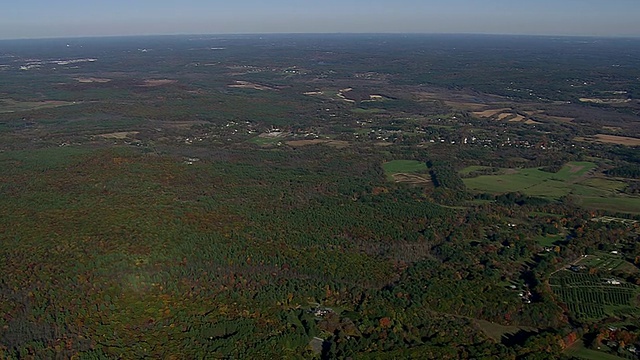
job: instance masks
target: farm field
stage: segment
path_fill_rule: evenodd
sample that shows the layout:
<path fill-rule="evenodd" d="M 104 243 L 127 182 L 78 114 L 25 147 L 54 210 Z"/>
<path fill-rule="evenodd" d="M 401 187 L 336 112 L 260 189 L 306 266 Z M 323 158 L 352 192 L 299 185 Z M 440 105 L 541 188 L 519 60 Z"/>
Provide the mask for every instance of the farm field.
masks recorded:
<path fill-rule="evenodd" d="M 546 172 L 537 168 L 513 169 L 503 169 L 500 174 L 492 175 L 484 175 L 473 178 L 468 178 L 463 180 L 468 188 L 472 190 L 494 192 L 499 193 L 520 191 L 529 195 L 539 195 L 549 197 L 558 197 L 568 194 L 572 189 L 570 181 L 576 180 L 583 176 L 596 167 L 595 163 L 587 162 L 572 162 L 565 165 L 561 170 L 556 173 Z M 463 169 L 462 172 L 469 172 L 477 169 L 477 167 Z"/>
<path fill-rule="evenodd" d="M 640 214 L 640 198 L 624 197 L 611 197 L 607 198 L 601 197 L 580 197 L 581 206 L 588 208 L 601 209 L 617 212 L 623 212 L 635 214 Z"/>
<path fill-rule="evenodd" d="M 639 290 L 638 286 L 622 281 L 616 284 L 608 283 L 609 277 L 583 273 L 576 273 L 564 270 L 556 273 L 550 279 L 551 289 L 567 307 L 571 315 L 576 319 L 594 321 L 607 317 L 628 315 L 637 316 L 640 310 L 636 301 Z"/>
<path fill-rule="evenodd" d="M 631 264 L 626 261 L 620 256 L 607 253 L 603 252 L 597 252 L 592 255 L 588 255 L 575 264 L 583 265 L 589 267 L 594 267 L 604 271 L 622 270 L 623 269 L 626 271 L 635 272 L 640 271 Z"/>
<path fill-rule="evenodd" d="M 596 164 L 591 162 L 569 162 L 556 173 L 549 173 L 537 168 L 513 169 L 503 169 L 495 175 L 484 175 L 463 179 L 466 186 L 472 191 L 479 192 L 499 193 L 518 192 L 531 196 L 555 199 L 568 195 L 575 195 L 584 207 L 632 213 L 640 213 L 640 199 L 617 194 L 627 186 L 625 182 L 595 177 L 589 177 L 590 173 L 596 168 Z M 468 174 L 482 168 L 473 165 L 460 171 L 461 175 Z"/>

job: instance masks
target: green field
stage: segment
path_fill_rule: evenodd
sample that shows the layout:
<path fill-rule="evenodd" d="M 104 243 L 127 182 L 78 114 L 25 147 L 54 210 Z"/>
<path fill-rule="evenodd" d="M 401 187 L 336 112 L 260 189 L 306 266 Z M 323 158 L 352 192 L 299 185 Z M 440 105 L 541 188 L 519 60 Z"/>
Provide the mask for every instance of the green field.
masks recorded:
<path fill-rule="evenodd" d="M 582 341 L 578 341 L 572 346 L 567 349 L 566 352 L 567 355 L 587 360 L 620 360 L 624 358 L 603 352 L 586 348 Z"/>
<path fill-rule="evenodd" d="M 262 146 L 276 145 L 278 143 L 283 141 L 283 137 L 271 137 L 257 136 L 249 140 L 249 142 Z"/>
<path fill-rule="evenodd" d="M 395 160 L 384 163 L 382 166 L 386 174 L 390 176 L 390 175 L 400 173 L 409 173 L 426 172 L 427 168 L 426 163 L 420 161 L 412 160 Z"/>
<path fill-rule="evenodd" d="M 627 185 L 623 182 L 600 178 L 584 178 L 589 172 L 596 168 L 597 164 L 590 162 L 569 162 L 557 173 L 546 172 L 538 168 L 512 169 L 502 169 L 498 175 L 484 175 L 472 178 L 462 179 L 470 191 L 496 193 L 520 192 L 527 195 L 555 199 L 568 195 L 574 195 L 583 207 L 630 213 L 640 213 L 640 198 L 624 197 L 616 194 Z M 482 168 L 477 166 L 472 166 L 462 170 L 459 174 L 463 175 Z"/>
<path fill-rule="evenodd" d="M 545 236 L 540 236 L 534 239 L 542 246 L 553 246 L 555 242 L 561 240 L 563 237 L 559 235 L 549 235 Z"/>
<path fill-rule="evenodd" d="M 516 334 L 520 331 L 527 331 L 532 332 L 538 330 L 538 329 L 530 327 L 514 326 L 507 326 L 490 322 L 485 320 L 474 319 L 474 321 L 478 326 L 485 334 L 496 342 L 500 342 L 503 336 Z"/>
<path fill-rule="evenodd" d="M 573 190 L 573 186 L 570 182 L 583 176 L 589 171 L 595 168 L 596 164 L 589 162 L 571 162 L 564 166 L 561 170 L 556 173 L 546 172 L 537 168 L 513 169 L 505 169 L 501 174 L 495 175 L 484 175 L 463 180 L 469 189 L 479 191 L 499 193 L 512 192 L 522 192 L 528 195 L 557 198 L 568 194 Z M 478 169 L 469 167 L 462 171 L 470 172 Z"/>
<path fill-rule="evenodd" d="M 583 207 L 601 209 L 612 211 L 640 214 L 640 198 L 620 197 L 603 198 L 599 197 L 582 197 L 580 200 Z"/>
<path fill-rule="evenodd" d="M 604 271 L 623 270 L 627 270 L 633 272 L 638 271 L 636 267 L 626 261 L 620 256 L 602 252 L 598 252 L 593 255 L 589 255 L 578 263 L 580 265 L 584 265 L 590 267 L 595 267 L 600 269 Z"/>

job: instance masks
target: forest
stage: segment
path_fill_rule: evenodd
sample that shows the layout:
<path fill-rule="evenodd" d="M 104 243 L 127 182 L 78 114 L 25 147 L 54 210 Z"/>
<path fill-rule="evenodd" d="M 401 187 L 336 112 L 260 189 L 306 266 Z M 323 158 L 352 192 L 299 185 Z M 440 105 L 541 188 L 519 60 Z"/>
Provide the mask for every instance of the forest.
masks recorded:
<path fill-rule="evenodd" d="M 625 39 L 428 35 L 229 35 L 0 41 L 0 296 L 0 359 L 278 358 L 295 359 L 587 359 L 602 358 L 639 359 L 640 350 L 640 104 L 637 81 L 640 76 L 640 41 Z"/>

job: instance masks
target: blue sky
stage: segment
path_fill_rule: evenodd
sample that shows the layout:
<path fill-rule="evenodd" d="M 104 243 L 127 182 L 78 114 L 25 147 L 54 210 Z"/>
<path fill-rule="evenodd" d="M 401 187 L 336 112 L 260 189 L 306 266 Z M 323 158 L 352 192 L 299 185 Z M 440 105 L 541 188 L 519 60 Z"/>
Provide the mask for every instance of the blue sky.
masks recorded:
<path fill-rule="evenodd" d="M 171 34 L 266 33 L 384 32 L 531 34 L 552 35 L 640 36 L 640 0 L 383 0 L 296 0 L 209 0 L 57 0 L 16 0 L 4 2 L 0 14 L 0 38 L 15 38 L 126 35 Z"/>

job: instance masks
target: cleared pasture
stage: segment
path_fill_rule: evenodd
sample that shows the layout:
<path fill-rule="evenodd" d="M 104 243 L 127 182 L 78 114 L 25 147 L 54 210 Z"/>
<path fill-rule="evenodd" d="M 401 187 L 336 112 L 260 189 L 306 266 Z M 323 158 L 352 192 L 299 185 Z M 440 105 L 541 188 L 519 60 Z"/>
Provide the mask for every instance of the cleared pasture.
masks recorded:
<path fill-rule="evenodd" d="M 472 178 L 464 179 L 465 184 L 469 189 L 479 191 L 500 193 L 511 192 L 522 192 L 529 195 L 552 197 L 558 197 L 568 194 L 572 189 L 570 182 L 577 180 L 596 167 L 595 163 L 585 162 L 571 162 L 566 165 L 556 173 L 547 172 L 537 168 L 511 169 L 503 169 L 500 174 L 490 175 L 483 175 Z M 471 172 L 473 169 L 467 168 L 462 172 Z"/>

